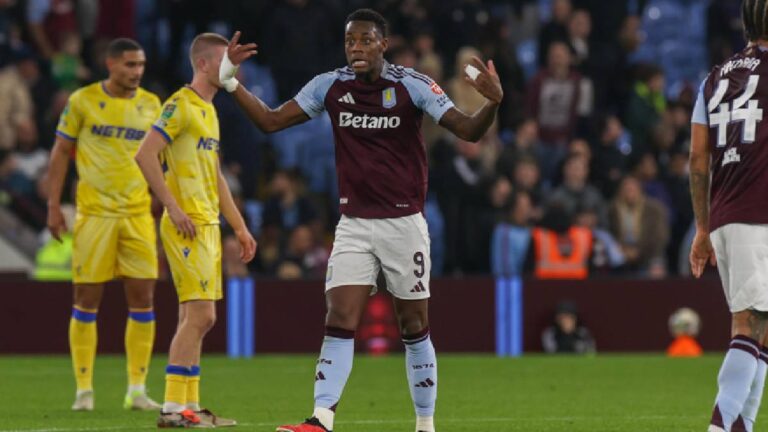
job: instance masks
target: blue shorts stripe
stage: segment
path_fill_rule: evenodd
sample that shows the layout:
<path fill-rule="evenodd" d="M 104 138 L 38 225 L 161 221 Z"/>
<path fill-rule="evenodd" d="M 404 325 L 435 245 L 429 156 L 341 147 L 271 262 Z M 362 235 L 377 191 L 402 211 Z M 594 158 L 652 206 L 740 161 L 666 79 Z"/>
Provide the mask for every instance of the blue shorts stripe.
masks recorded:
<path fill-rule="evenodd" d="M 159 127 L 155 125 L 152 125 L 152 128 L 162 135 L 167 142 L 168 143 L 170 144 L 173 141 L 166 131 Z"/>
<path fill-rule="evenodd" d="M 129 312 L 129 318 L 135 321 L 144 323 L 151 322 L 155 320 L 155 315 L 153 311 L 147 312 Z"/>
<path fill-rule="evenodd" d="M 166 368 L 166 374 L 172 375 L 189 376 L 190 376 L 191 372 L 189 368 L 181 366 L 173 365 L 168 365 Z"/>
<path fill-rule="evenodd" d="M 190 375 L 188 376 L 199 376 L 200 374 L 200 366 L 192 366 L 190 369 Z"/>
<path fill-rule="evenodd" d="M 79 321 L 84 322 L 92 322 L 96 321 L 97 317 L 97 313 L 85 312 L 80 310 L 76 308 L 72 308 L 72 318 Z"/>

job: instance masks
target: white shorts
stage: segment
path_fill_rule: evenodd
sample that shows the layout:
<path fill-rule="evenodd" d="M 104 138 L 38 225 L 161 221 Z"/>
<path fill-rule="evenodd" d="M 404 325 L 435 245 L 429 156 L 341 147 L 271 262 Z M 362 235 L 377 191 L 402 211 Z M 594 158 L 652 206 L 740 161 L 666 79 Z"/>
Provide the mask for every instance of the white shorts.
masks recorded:
<path fill-rule="evenodd" d="M 731 312 L 738 312 L 747 310 L 768 311 L 768 225 L 738 224 L 728 224 L 717 229 L 709 235 L 717 258 L 717 265 L 728 304 Z"/>
<path fill-rule="evenodd" d="M 337 225 L 333 249 L 329 260 L 326 278 L 326 291 L 338 286 L 355 285 L 371 285 L 373 294 L 376 290 L 376 282 L 380 271 L 383 273 L 387 288 L 394 297 L 409 300 L 428 298 L 431 265 L 430 254 L 430 243 L 426 221 L 421 213 L 398 218 L 378 219 L 367 219 L 343 216 Z"/>

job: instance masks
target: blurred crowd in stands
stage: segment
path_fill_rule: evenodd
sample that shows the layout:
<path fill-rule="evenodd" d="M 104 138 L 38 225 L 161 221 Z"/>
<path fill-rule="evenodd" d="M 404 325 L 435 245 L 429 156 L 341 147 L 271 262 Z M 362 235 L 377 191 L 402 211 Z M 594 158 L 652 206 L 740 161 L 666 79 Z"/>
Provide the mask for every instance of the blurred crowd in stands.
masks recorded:
<path fill-rule="evenodd" d="M 71 91 L 106 76 L 104 53 L 108 41 L 121 35 L 137 39 L 145 49 L 148 60 L 143 86 L 165 98 L 191 76 L 185 48 L 196 33 L 212 30 L 228 36 L 237 29 L 260 47 L 257 58 L 240 69 L 240 81 L 272 107 L 292 97 L 315 75 L 344 65 L 343 25 L 346 14 L 359 7 L 371 7 L 386 15 L 390 25 L 388 60 L 432 76 L 445 90 L 461 110 L 472 112 L 485 102 L 462 78 L 462 68 L 471 56 L 494 60 L 506 95 L 495 124 L 479 142 L 462 142 L 425 117 L 423 131 L 430 162 L 429 194 L 425 214 L 429 224 L 434 275 L 533 273 L 558 277 L 546 266 L 586 266 L 589 275 L 616 274 L 653 277 L 687 273 L 686 256 L 693 216 L 688 195 L 687 167 L 690 113 L 700 83 L 713 63 L 719 62 L 745 45 L 739 24 L 739 0 L 218 0 L 0 0 L 0 205 L 9 208 L 36 230 L 44 232 L 46 192 L 45 171 L 57 121 Z M 220 117 L 222 168 L 260 247 L 251 268 L 224 258 L 226 274 L 252 272 L 278 278 L 322 278 L 339 215 L 331 122 L 326 116 L 269 136 L 254 128 L 229 95 L 220 92 L 214 101 Z M 225 257 L 236 255 L 237 243 L 225 238 Z"/>

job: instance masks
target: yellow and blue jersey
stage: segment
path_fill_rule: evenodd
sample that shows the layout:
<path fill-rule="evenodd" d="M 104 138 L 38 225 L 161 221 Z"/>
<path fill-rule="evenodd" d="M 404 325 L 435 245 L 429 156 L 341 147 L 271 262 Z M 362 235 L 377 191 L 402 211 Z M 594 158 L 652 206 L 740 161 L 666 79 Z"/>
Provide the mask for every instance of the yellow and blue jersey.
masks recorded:
<path fill-rule="evenodd" d="M 160 155 L 165 173 L 166 184 L 182 209 L 196 225 L 219 224 L 218 166 L 219 138 L 219 124 L 214 106 L 201 98 L 195 91 L 188 87 L 183 87 L 171 96 L 164 104 L 159 118 L 152 127 L 162 135 L 169 144 Z"/>
<path fill-rule="evenodd" d="M 139 146 L 160 111 L 160 100 L 156 95 L 141 88 L 130 98 L 119 98 L 110 96 L 102 81 L 80 88 L 70 96 L 68 103 L 61 115 L 56 134 L 76 143 L 76 165 L 79 179 L 76 198 L 78 213 L 106 217 L 129 216 L 149 212 L 150 204 L 149 188 L 134 158 Z"/>

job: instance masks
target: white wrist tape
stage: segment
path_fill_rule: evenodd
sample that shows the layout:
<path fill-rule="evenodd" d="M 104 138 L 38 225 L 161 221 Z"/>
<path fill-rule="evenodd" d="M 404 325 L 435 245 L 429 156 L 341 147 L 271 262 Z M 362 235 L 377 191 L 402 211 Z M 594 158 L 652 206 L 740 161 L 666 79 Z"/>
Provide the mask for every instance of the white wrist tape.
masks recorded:
<path fill-rule="evenodd" d="M 239 67 L 234 65 L 229 58 L 226 50 L 221 62 L 219 73 L 219 77 L 221 84 L 227 92 L 232 92 L 236 90 L 240 82 L 235 78 L 235 76 Z"/>

